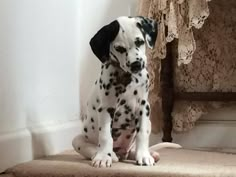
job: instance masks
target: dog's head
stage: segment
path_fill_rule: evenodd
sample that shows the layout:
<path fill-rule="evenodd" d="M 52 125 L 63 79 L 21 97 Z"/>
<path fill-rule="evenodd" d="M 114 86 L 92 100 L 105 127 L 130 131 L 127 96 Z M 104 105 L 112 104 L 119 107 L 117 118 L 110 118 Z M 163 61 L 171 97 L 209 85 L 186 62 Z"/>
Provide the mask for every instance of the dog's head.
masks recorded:
<path fill-rule="evenodd" d="M 100 29 L 90 41 L 90 45 L 94 53 L 102 63 L 112 60 L 113 62 L 117 62 L 124 71 L 128 72 L 133 74 L 138 73 L 145 68 L 147 61 L 145 53 L 145 47 L 146 49 L 145 43 L 150 48 L 154 47 L 157 35 L 157 23 L 153 20 L 143 17 L 119 17 L 118 19 L 105 26 Z"/>

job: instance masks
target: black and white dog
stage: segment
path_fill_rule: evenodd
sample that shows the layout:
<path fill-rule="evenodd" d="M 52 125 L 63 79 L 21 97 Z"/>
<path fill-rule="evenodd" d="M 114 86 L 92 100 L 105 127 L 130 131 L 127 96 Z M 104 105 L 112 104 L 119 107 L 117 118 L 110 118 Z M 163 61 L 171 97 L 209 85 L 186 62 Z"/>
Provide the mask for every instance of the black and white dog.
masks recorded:
<path fill-rule="evenodd" d="M 145 53 L 146 43 L 149 48 L 153 48 L 157 37 L 157 23 L 150 19 L 142 17 L 119 17 L 118 19 L 103 27 L 97 32 L 90 42 L 92 50 L 97 57 L 102 63 L 100 76 L 96 81 L 93 89 L 87 103 L 87 111 L 84 117 L 84 128 L 83 133 L 74 138 L 72 144 L 75 150 L 87 158 L 92 159 L 92 165 L 96 167 L 110 167 L 113 161 L 128 159 L 136 160 L 138 165 L 153 165 L 159 158 L 159 153 L 150 151 L 149 144 L 149 136 L 151 132 L 151 124 L 149 119 L 150 111 L 150 107 L 148 101 L 148 96 L 149 76 L 146 69 L 147 59 Z M 151 148 L 154 150 L 166 147 L 172 147 L 176 148 L 181 147 L 177 144 L 171 143 L 160 143 Z"/>

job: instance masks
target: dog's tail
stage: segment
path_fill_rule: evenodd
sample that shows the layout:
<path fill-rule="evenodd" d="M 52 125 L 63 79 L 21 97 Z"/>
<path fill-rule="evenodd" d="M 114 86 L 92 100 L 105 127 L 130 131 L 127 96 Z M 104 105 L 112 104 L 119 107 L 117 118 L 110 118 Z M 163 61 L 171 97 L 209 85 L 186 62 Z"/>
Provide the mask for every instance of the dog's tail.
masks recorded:
<path fill-rule="evenodd" d="M 182 146 L 178 144 L 174 143 L 162 142 L 164 143 L 159 143 L 149 147 L 149 150 L 154 151 L 161 150 L 159 149 L 166 148 L 182 148 Z"/>

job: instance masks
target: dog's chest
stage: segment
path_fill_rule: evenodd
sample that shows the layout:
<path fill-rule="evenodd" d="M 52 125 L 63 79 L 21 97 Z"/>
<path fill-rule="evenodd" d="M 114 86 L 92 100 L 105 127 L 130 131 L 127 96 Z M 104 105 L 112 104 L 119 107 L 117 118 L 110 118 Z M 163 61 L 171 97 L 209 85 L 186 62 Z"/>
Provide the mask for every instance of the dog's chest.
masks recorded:
<path fill-rule="evenodd" d="M 111 132 L 113 140 L 113 148 L 115 153 L 121 158 L 126 158 L 129 152 L 133 145 L 135 139 L 136 133 L 137 118 L 135 115 L 136 108 L 138 104 L 138 100 L 143 99 L 141 92 L 146 92 L 148 84 L 148 79 L 147 72 L 143 71 L 138 77 L 134 77 L 129 73 L 127 73 L 113 65 L 109 63 L 102 65 L 100 78 L 97 80 L 96 84 L 97 84 L 102 102 L 102 106 L 109 107 L 108 110 L 112 120 L 111 127 Z"/>
<path fill-rule="evenodd" d="M 111 97 L 115 97 L 118 99 L 123 93 L 131 91 L 136 88 L 139 88 L 144 87 L 144 90 L 147 91 L 148 83 L 147 73 L 145 69 L 144 71 L 135 77 L 133 76 L 129 73 L 123 71 L 123 70 L 116 66 L 110 63 L 107 63 L 101 66 L 101 73 L 100 77 L 96 82 L 100 91 L 100 95 L 105 101 L 107 97 L 109 100 Z"/>
<path fill-rule="evenodd" d="M 127 85 L 129 85 L 132 81 L 132 79 L 131 74 L 124 72 L 120 69 L 116 67 L 109 63 L 102 65 L 100 78 L 96 81 L 97 87 L 99 91 L 99 96 L 105 105 L 107 102 L 111 105 L 113 105 L 117 103 L 115 103 L 122 93 L 126 92 Z M 111 100 L 113 100 L 112 102 L 111 104 Z"/>

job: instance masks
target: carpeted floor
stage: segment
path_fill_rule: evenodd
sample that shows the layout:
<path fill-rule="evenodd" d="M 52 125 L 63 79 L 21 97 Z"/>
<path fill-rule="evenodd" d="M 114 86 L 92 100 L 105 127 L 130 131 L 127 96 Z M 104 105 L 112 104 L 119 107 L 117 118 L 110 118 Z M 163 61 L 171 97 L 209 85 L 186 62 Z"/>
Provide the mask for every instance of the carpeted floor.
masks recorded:
<path fill-rule="evenodd" d="M 97 169 L 90 166 L 89 161 L 85 160 L 75 152 L 71 151 L 37 160 L 21 164 L 7 170 L 7 174 L 11 175 L 14 177 L 236 177 L 236 155 L 212 152 L 200 151 L 181 149 L 164 149 L 160 151 L 161 159 L 155 166 L 151 167 L 141 166 L 137 166 L 132 162 L 114 163 L 111 168 L 103 169 Z"/>

